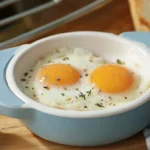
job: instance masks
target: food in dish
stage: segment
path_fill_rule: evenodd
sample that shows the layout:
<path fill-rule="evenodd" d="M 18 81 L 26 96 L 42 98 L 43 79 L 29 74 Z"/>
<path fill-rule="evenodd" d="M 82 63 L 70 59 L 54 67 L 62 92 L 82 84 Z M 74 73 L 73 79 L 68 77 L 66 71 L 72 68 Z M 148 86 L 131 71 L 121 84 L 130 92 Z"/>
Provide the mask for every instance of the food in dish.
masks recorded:
<path fill-rule="evenodd" d="M 124 61 L 117 59 L 115 63 L 110 62 L 99 56 L 96 56 L 92 53 L 82 48 L 75 48 L 71 49 L 65 48 L 61 48 L 44 57 L 39 60 L 34 68 L 26 72 L 21 79 L 22 83 L 22 87 L 25 94 L 36 101 L 45 105 L 56 108 L 61 109 L 86 111 L 91 110 L 102 110 L 111 108 L 126 104 L 136 99 L 142 95 L 148 88 L 147 76 L 146 72 L 141 65 L 131 61 Z"/>

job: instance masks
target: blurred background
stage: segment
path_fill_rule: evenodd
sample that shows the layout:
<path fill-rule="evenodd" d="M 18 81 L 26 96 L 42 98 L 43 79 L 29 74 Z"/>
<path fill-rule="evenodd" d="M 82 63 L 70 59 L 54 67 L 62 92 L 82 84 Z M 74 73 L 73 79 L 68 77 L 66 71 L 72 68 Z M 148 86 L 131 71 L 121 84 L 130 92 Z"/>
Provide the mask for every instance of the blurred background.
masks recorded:
<path fill-rule="evenodd" d="M 59 33 L 74 31 L 85 31 L 89 30 L 92 31 L 99 31 L 108 32 L 112 33 L 119 34 L 126 31 L 134 31 L 132 30 L 141 31 L 150 31 L 150 0 L 0 0 L 0 49 L 2 49 L 19 45 L 32 42 L 38 39 L 51 35 Z"/>

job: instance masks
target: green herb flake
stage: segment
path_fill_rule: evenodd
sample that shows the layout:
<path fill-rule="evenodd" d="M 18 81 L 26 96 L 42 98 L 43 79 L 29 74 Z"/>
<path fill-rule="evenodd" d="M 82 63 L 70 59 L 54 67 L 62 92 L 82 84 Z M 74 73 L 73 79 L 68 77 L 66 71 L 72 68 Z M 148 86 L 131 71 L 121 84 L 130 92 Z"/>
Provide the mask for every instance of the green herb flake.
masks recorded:
<path fill-rule="evenodd" d="M 50 60 L 47 62 L 50 63 L 52 61 Z"/>
<path fill-rule="evenodd" d="M 80 91 L 79 97 L 81 97 L 85 100 L 86 99 L 85 95 L 81 92 Z"/>
<path fill-rule="evenodd" d="M 84 108 L 87 108 L 87 106 L 84 106 Z"/>
<path fill-rule="evenodd" d="M 65 94 L 63 93 L 60 95 L 65 96 Z"/>
<path fill-rule="evenodd" d="M 91 90 L 85 92 L 88 94 L 89 97 L 91 94 Z"/>
<path fill-rule="evenodd" d="M 94 104 L 99 107 L 104 107 L 102 104 L 98 103 Z"/>
<path fill-rule="evenodd" d="M 60 53 L 60 50 L 58 49 L 56 49 L 56 53 Z"/>
<path fill-rule="evenodd" d="M 85 74 L 86 78 L 89 74 Z"/>
<path fill-rule="evenodd" d="M 63 60 L 69 60 L 69 58 L 68 57 L 64 57 Z"/>
<path fill-rule="evenodd" d="M 122 64 L 122 61 L 119 59 L 117 59 L 117 64 Z"/>
<path fill-rule="evenodd" d="M 121 65 L 122 63 L 124 66 L 125 62 L 124 62 L 119 59 L 118 58 L 116 62 L 118 62 L 116 63 Z"/>

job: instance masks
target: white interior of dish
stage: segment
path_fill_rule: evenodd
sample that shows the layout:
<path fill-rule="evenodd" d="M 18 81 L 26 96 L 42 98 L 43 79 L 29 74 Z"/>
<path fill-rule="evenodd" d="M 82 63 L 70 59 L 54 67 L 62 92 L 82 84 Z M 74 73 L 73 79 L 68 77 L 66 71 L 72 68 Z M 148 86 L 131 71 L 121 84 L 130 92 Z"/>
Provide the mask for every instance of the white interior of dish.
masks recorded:
<path fill-rule="evenodd" d="M 14 57 L 9 64 L 6 73 L 6 77 L 8 84 L 10 88 L 18 98 L 25 102 L 24 106 L 32 107 L 36 109 L 50 114 L 67 117 L 101 117 L 116 114 L 133 109 L 146 102 L 150 97 L 150 90 L 149 90 L 139 98 L 137 100 L 123 106 L 110 109 L 110 110 L 83 112 L 66 110 L 60 110 L 55 108 L 51 108 L 38 103 L 34 101 L 28 97 L 21 91 L 20 84 L 20 80 L 24 73 L 28 70 L 35 66 L 40 57 L 44 56 L 57 49 L 58 48 L 66 47 L 70 48 L 79 47 L 87 49 L 91 51 L 96 55 L 103 57 L 107 60 L 112 62 L 116 62 L 116 59 L 127 60 L 133 60 L 138 61 L 142 63 L 150 64 L 149 56 L 150 56 L 149 52 L 138 45 L 134 43 L 117 36 L 110 34 L 103 33 L 97 32 L 71 32 L 73 33 L 68 33 L 51 36 L 35 42 L 34 43 L 22 48 L 16 53 Z"/>

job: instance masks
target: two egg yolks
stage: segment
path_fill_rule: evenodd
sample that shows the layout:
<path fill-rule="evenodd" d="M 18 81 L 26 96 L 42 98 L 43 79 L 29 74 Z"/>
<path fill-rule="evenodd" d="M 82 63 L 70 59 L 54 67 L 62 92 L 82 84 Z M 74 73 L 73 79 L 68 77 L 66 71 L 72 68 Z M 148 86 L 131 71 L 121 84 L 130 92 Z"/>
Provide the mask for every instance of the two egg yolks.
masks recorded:
<path fill-rule="evenodd" d="M 126 90 L 133 84 L 134 80 L 133 76 L 129 70 L 119 65 L 110 64 L 108 65 L 104 65 L 96 68 L 90 75 L 90 81 L 96 85 L 101 91 L 111 93 L 117 93 L 122 92 Z M 78 70 L 75 68 L 67 64 L 51 64 L 40 69 L 38 73 L 37 74 L 36 79 L 41 81 L 42 85 L 45 86 L 49 86 L 53 85 L 60 86 L 72 85 L 76 83 L 79 79 L 80 78 L 80 74 Z"/>

